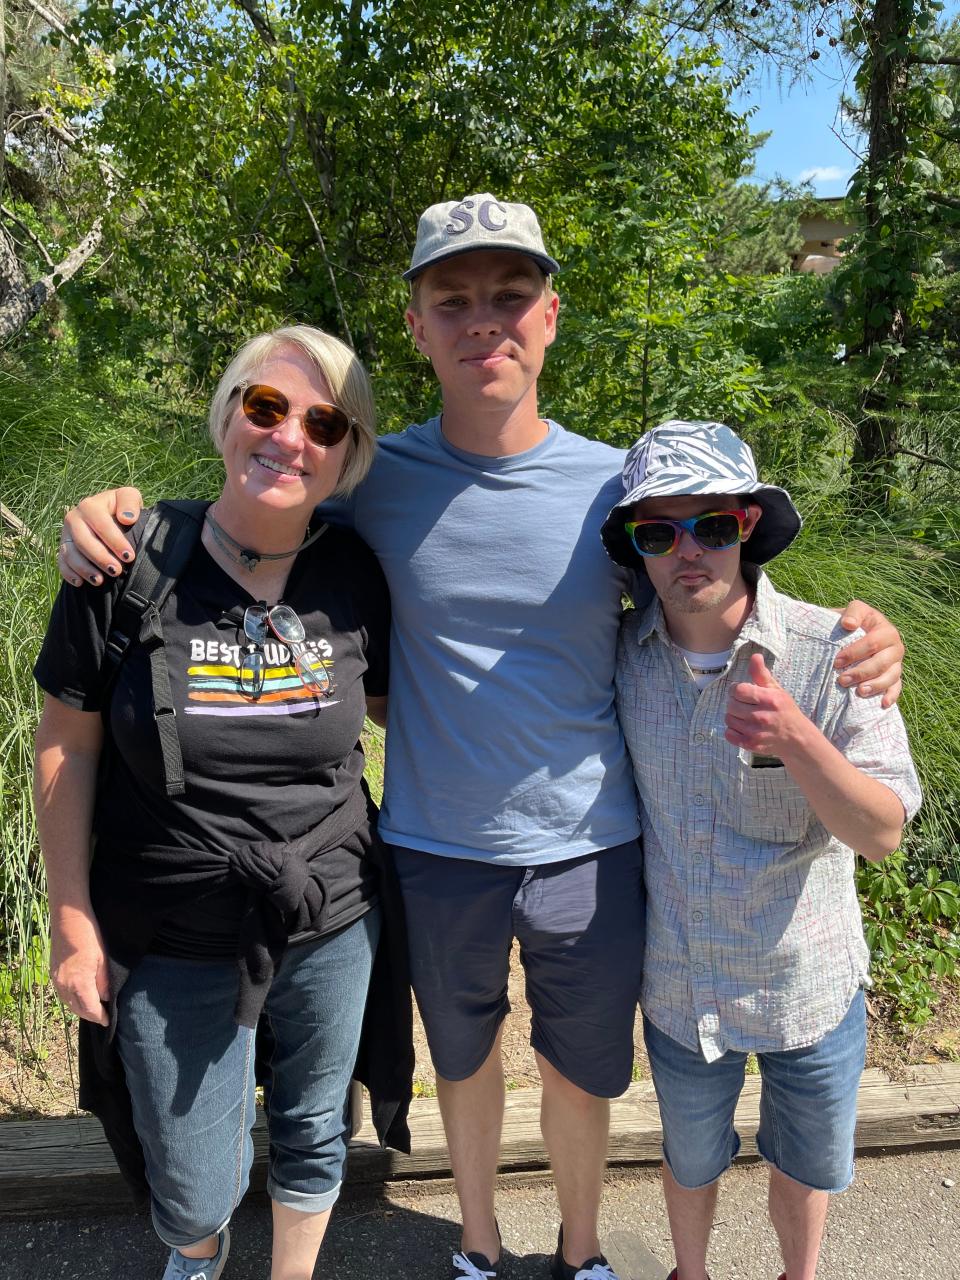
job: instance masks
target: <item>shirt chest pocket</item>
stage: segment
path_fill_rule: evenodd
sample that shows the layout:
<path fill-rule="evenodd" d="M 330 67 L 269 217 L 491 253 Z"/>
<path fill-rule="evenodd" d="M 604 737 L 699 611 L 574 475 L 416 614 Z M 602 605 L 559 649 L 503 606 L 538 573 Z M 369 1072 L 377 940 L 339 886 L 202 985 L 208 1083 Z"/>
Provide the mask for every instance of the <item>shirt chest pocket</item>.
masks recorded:
<path fill-rule="evenodd" d="M 804 838 L 813 815 L 809 803 L 800 788 L 782 765 L 776 766 L 752 767 L 750 753 L 741 752 L 732 782 L 732 793 L 728 807 L 730 820 L 736 831 L 749 838 L 783 844 L 797 844 Z"/>

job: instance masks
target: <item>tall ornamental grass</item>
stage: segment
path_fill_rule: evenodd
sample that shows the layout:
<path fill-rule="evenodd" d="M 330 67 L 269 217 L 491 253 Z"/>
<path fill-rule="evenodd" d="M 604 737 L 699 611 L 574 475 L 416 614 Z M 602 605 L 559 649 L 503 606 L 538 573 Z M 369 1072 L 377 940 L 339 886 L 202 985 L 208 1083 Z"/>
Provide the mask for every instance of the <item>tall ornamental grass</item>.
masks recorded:
<path fill-rule="evenodd" d="M 63 509 L 87 493 L 135 478 L 149 495 L 196 496 L 217 492 L 220 467 L 205 432 L 202 405 L 167 401 L 141 387 L 122 387 L 85 375 L 54 375 L 27 369 L 7 358 L 0 368 L 0 500 L 24 528 L 21 532 L 4 520 L 0 564 L 0 849 L 0 1014 L 14 1014 L 26 1032 L 42 1034 L 45 1003 L 39 996 L 47 976 L 47 919 L 31 795 L 33 737 L 42 698 L 31 673 L 59 581 L 54 561 Z"/>
<path fill-rule="evenodd" d="M 906 645 L 904 689 L 900 702 L 924 792 L 924 805 L 905 842 L 920 870 L 935 864 L 947 879 L 960 881 L 960 661 L 960 572 L 948 559 L 909 540 L 897 537 L 879 516 L 851 519 L 825 505 L 807 514 L 807 523 L 797 543 L 771 565 L 771 575 L 779 588 L 796 597 L 829 606 L 842 606 L 855 596 L 881 609 L 899 629 Z"/>

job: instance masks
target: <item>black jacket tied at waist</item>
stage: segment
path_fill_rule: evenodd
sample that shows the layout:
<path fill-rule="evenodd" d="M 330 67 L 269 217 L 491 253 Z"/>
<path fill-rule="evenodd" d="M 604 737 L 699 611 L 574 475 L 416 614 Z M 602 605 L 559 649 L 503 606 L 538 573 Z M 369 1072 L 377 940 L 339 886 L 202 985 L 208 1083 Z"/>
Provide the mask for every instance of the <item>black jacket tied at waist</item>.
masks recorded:
<path fill-rule="evenodd" d="M 99 1116 L 120 1167 L 139 1201 L 146 1193 L 142 1152 L 133 1126 L 129 1095 L 114 1038 L 117 994 L 133 966 L 147 953 L 160 920 L 184 903 L 239 879 L 249 891 L 238 943 L 239 987 L 235 1016 L 239 1024 L 254 1027 L 289 937 L 305 931 L 323 932 L 328 908 L 322 858 L 369 821 L 372 835 L 369 856 L 379 871 L 378 895 L 382 916 L 381 938 L 374 960 L 355 1075 L 370 1089 L 374 1124 L 382 1144 L 409 1151 L 407 1112 L 412 1092 L 413 1061 L 412 1020 L 405 922 L 400 891 L 390 852 L 376 834 L 376 810 L 364 787 L 337 811 L 297 840 L 286 843 L 261 842 L 240 847 L 229 854 L 189 850 L 189 865 L 184 865 L 184 849 L 156 848 L 126 852 L 97 850 L 92 872 L 101 866 L 112 881 L 111 906 L 99 919 L 109 953 L 110 1027 L 80 1021 L 80 1106 Z"/>
<path fill-rule="evenodd" d="M 228 871 L 248 888 L 248 901 L 241 925 L 239 944 L 240 985 L 235 1013 L 239 1024 L 255 1027 L 268 988 L 290 936 L 310 930 L 324 933 L 328 895 L 322 875 L 322 854 L 341 845 L 367 818 L 367 797 L 359 788 L 348 802 L 294 842 L 262 842 L 239 847 L 227 857 Z"/>
<path fill-rule="evenodd" d="M 226 854 L 221 851 L 154 846 L 130 850 L 107 850 L 99 845 L 91 870 L 94 907 L 111 956 L 128 971 L 146 953 L 161 922 L 191 900 L 240 881 L 248 894 L 238 936 L 239 992 L 234 1016 L 241 1025 L 255 1026 L 269 986 L 290 937 L 306 931 L 325 932 L 328 895 L 324 880 L 323 854 L 337 848 L 368 822 L 375 834 L 376 810 L 365 789 L 358 789 L 347 802 L 306 833 L 290 842 L 259 842 L 238 847 Z M 108 893 L 97 892 L 101 876 L 108 882 Z"/>

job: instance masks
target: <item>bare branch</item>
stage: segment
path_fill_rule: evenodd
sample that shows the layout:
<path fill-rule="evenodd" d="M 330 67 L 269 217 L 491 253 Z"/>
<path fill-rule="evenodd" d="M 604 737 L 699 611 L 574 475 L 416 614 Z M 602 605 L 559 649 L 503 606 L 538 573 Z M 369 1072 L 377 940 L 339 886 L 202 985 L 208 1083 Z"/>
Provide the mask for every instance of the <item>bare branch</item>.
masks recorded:
<path fill-rule="evenodd" d="M 4 299 L 11 294 L 26 289 L 26 280 L 13 242 L 6 231 L 0 226 L 0 300 Z"/>
<path fill-rule="evenodd" d="M 923 57 L 916 55 L 908 55 L 907 62 L 913 65 L 938 66 L 960 66 L 960 56 L 945 56 L 933 59 Z"/>
<path fill-rule="evenodd" d="M 293 99 L 296 93 L 296 85 L 292 70 L 288 70 L 288 87 L 291 99 L 291 105 L 288 111 L 287 131 L 286 136 L 280 148 L 280 162 L 278 166 L 278 171 L 265 198 L 256 213 L 247 234 L 252 235 L 257 229 L 263 216 L 273 200 L 280 180 L 280 173 L 286 170 L 287 160 L 296 135 L 296 113 L 293 107 Z"/>
<path fill-rule="evenodd" d="M 46 248 L 34 232 L 5 205 L 0 204 L 0 213 L 10 222 L 15 224 L 27 237 L 41 255 L 46 265 L 52 269 L 55 265 Z"/>
<path fill-rule="evenodd" d="M 291 187 L 303 206 L 311 225 L 329 275 L 341 322 L 347 342 L 352 347 L 354 343 L 333 268 L 328 255 L 323 235 L 312 209 L 295 179 L 287 161 L 284 156 L 282 164 Z"/>
<path fill-rule="evenodd" d="M 948 208 L 960 211 L 960 198 L 929 190 L 924 193 L 926 198 L 932 202 Z"/>
<path fill-rule="evenodd" d="M 953 471 L 960 472 L 960 466 L 959 466 L 936 457 L 900 446 L 895 451 L 896 453 L 912 457 L 932 465 L 942 467 Z"/>
<path fill-rule="evenodd" d="M 43 550 L 42 542 L 24 522 L 9 508 L 0 501 L 0 522 L 13 530 L 16 535 L 29 543 L 38 550 Z"/>
<path fill-rule="evenodd" d="M 6 16 L 4 0 L 0 0 L 0 194 L 2 194 L 6 183 L 6 162 L 5 151 L 6 147 L 5 126 L 7 115 L 7 63 L 6 40 Z"/>
<path fill-rule="evenodd" d="M 50 10 L 35 0 L 24 0 L 28 7 L 36 13 L 47 26 L 56 31 L 75 47 L 80 48 L 80 42 L 67 29 L 62 20 Z"/>
<path fill-rule="evenodd" d="M 268 20 L 252 0 L 238 0 L 239 5 L 247 14 L 254 28 L 266 44 L 272 47 L 277 44 L 277 38 Z"/>
<path fill-rule="evenodd" d="M 299 106 L 299 119 L 324 196 L 329 203 L 333 196 L 333 185 L 331 177 L 333 162 L 329 148 L 323 142 L 317 117 L 310 111 L 287 59 L 288 75 Z M 268 47 L 275 48 L 278 43 L 278 39 L 268 20 L 256 5 L 255 0 L 237 0 L 247 14 L 254 28 Z"/>

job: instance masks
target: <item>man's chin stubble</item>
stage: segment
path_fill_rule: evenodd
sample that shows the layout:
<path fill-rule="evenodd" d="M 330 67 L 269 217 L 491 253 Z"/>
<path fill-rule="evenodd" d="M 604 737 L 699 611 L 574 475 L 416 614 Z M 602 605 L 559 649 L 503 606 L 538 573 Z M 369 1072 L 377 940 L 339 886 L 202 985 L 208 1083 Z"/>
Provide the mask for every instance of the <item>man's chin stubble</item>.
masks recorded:
<path fill-rule="evenodd" d="M 717 590 L 718 584 L 710 582 L 706 589 L 700 588 L 693 592 L 688 591 L 675 582 L 668 593 L 669 604 L 679 612 L 691 614 L 706 612 L 714 609 L 721 605 L 725 597 L 721 592 Z"/>

